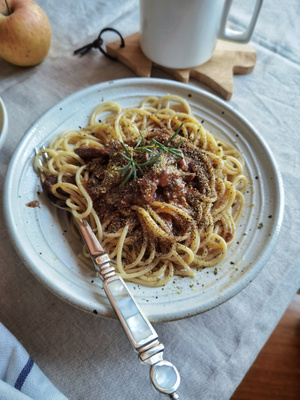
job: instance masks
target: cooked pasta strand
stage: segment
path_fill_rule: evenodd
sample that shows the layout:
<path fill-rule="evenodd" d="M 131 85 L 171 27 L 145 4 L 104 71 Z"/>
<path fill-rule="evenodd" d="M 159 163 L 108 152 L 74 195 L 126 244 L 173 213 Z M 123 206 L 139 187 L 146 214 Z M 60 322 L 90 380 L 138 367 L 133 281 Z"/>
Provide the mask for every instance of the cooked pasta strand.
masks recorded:
<path fill-rule="evenodd" d="M 68 130 L 52 140 L 49 145 L 36 156 L 35 163 L 53 182 L 50 188 L 52 194 L 65 200 L 75 218 L 86 218 L 103 246 L 111 258 L 116 260 L 116 272 L 126 280 L 142 285 L 155 287 L 165 285 L 172 280 L 174 276 L 193 277 L 197 269 L 213 267 L 223 260 L 236 233 L 236 224 L 241 216 L 245 202 L 244 196 L 248 182 L 244 173 L 243 158 L 236 148 L 213 135 L 194 117 L 187 101 L 179 96 L 167 95 L 160 98 L 153 96 L 145 98 L 138 107 L 124 108 L 112 101 L 98 105 L 91 114 L 88 126 L 78 130 Z M 40 155 L 45 152 L 50 156 L 47 164 L 41 166 L 38 161 Z M 88 250 L 84 247 L 79 257 L 88 263 Z"/>

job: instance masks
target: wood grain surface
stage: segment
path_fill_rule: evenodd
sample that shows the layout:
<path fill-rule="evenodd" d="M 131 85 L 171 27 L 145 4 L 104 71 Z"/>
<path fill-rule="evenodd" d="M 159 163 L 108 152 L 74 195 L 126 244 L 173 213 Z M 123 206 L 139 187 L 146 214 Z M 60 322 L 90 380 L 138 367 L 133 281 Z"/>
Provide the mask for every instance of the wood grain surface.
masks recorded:
<path fill-rule="evenodd" d="M 151 77 L 152 66 L 154 66 L 163 70 L 170 74 L 175 79 L 184 83 L 188 83 L 191 78 L 203 83 L 212 89 L 227 101 L 231 98 L 233 91 L 233 75 L 241 75 L 248 74 L 252 72 L 256 63 L 256 51 L 251 45 L 218 40 L 214 53 L 211 59 L 199 66 L 193 68 L 181 69 L 171 69 L 160 66 L 151 62 L 143 53 L 140 47 L 139 31 L 125 38 L 125 47 L 120 47 L 120 40 L 106 44 L 106 50 L 109 55 L 116 58 L 134 72 L 138 77 Z"/>
<path fill-rule="evenodd" d="M 250 369 L 230 400 L 300 400 L 300 294 L 297 294 L 290 305 L 277 326 Z"/>

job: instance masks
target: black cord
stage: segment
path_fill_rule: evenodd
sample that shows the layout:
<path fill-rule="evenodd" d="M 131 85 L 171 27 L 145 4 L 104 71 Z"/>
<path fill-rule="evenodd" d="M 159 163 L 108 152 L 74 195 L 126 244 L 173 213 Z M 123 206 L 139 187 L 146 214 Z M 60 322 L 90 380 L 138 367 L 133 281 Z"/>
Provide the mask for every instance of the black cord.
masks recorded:
<path fill-rule="evenodd" d="M 103 43 L 103 39 L 101 37 L 103 33 L 107 31 L 111 31 L 115 33 L 119 36 L 121 41 L 120 48 L 124 48 L 125 47 L 125 43 L 124 39 L 120 33 L 116 29 L 107 27 L 101 30 L 97 39 L 90 43 L 74 51 L 73 54 L 75 55 L 80 54 L 78 55 L 83 56 L 86 54 L 93 48 L 98 48 L 103 55 L 112 60 L 116 60 L 116 58 L 109 55 L 102 47 Z"/>

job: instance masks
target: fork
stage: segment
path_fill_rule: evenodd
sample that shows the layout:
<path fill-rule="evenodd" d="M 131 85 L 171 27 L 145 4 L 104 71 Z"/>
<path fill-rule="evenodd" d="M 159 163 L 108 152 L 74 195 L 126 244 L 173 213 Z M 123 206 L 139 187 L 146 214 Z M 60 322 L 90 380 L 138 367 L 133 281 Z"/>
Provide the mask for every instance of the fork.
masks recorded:
<path fill-rule="evenodd" d="M 128 338 L 135 350 L 139 353 L 139 357 L 142 362 L 151 366 L 150 373 L 150 378 L 155 388 L 162 393 L 166 394 L 173 400 L 180 399 L 176 391 L 180 384 L 180 376 L 175 366 L 171 363 L 163 359 L 163 355 L 164 345 L 158 341 L 158 335 L 141 309 L 133 297 L 123 279 L 115 273 L 114 262 L 103 249 L 91 228 L 87 220 L 74 218 L 82 238 L 88 249 L 93 264 L 103 283 L 104 290 L 112 307 L 116 314 Z M 44 192 L 51 203 L 55 206 L 63 210 L 71 212 L 64 201 L 47 192 Z M 42 188 L 47 176 L 42 171 L 38 169 Z M 49 158 L 46 152 L 42 154 L 43 161 L 39 157 L 39 162 L 43 165 Z M 35 154 L 39 154 L 39 150 L 35 148 Z M 41 150 L 45 149 L 44 145 Z"/>

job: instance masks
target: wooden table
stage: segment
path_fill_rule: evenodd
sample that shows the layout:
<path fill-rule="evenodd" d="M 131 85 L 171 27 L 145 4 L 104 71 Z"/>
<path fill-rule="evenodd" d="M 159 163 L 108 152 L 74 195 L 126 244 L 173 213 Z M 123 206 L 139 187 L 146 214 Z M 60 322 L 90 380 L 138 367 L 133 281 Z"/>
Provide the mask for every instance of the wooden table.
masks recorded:
<path fill-rule="evenodd" d="M 296 400 L 300 399 L 300 290 L 293 300 L 274 331 L 258 356 L 256 360 L 235 392 L 231 400 Z"/>

